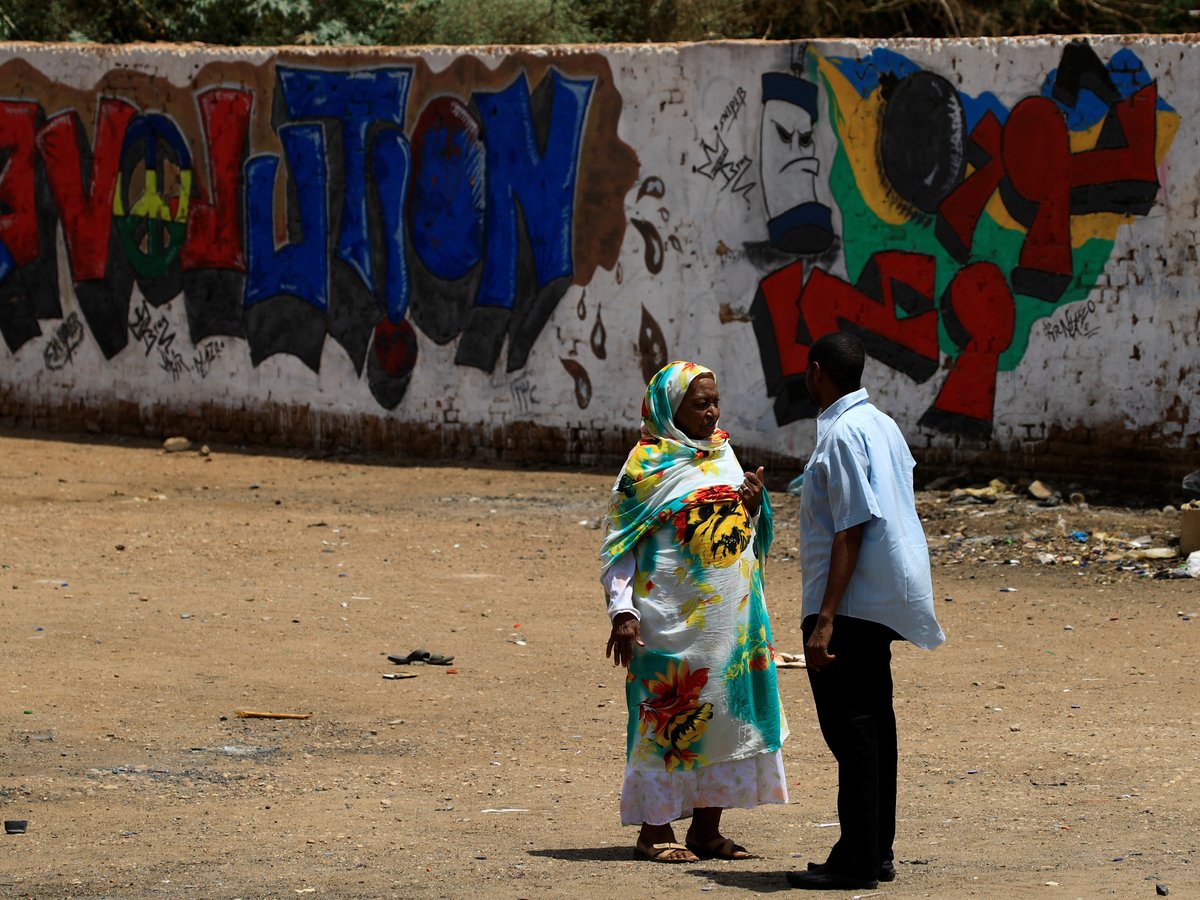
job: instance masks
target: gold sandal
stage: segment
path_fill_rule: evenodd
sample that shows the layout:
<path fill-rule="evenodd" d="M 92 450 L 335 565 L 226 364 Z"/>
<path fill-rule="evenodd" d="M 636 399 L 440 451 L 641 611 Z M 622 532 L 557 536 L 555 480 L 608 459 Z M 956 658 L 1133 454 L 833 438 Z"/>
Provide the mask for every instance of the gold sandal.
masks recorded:
<path fill-rule="evenodd" d="M 670 854 L 676 851 L 682 851 L 689 852 L 696 856 L 695 852 L 685 845 L 673 842 L 655 843 L 647 847 L 639 842 L 635 846 L 635 856 L 657 862 L 672 864 L 695 862 L 699 859 L 689 859 L 671 858 Z"/>

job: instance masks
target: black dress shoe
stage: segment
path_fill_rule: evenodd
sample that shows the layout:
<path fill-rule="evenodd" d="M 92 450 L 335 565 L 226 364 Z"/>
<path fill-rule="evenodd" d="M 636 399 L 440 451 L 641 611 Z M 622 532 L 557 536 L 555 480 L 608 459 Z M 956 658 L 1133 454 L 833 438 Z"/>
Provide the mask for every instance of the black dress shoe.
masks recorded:
<path fill-rule="evenodd" d="M 881 863 L 877 879 L 881 882 L 893 882 L 896 878 L 896 870 L 893 861 L 886 860 Z M 809 862 L 806 869 L 810 872 L 819 872 L 828 871 L 828 863 Z"/>
<path fill-rule="evenodd" d="M 814 890 L 845 890 L 872 889 L 878 887 L 879 881 L 875 879 L 858 878 L 824 870 L 820 871 L 786 872 L 786 879 L 791 888 Z"/>

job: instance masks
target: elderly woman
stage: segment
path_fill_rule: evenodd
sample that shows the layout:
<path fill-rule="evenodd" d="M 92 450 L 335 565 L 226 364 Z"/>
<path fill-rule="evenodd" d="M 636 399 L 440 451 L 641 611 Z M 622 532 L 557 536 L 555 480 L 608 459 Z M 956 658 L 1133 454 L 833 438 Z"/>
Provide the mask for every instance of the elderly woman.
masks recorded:
<path fill-rule="evenodd" d="M 719 831 L 722 810 L 788 802 L 780 748 L 788 730 L 779 701 L 768 616 L 763 597 L 762 565 L 772 538 L 771 509 L 759 470 L 744 473 L 724 432 L 718 429 L 719 395 L 713 371 L 691 362 L 671 362 L 650 379 L 642 409 L 642 438 L 630 454 L 612 492 L 600 560 L 612 626 L 606 654 L 627 669 L 627 761 L 621 797 L 621 824 L 641 826 L 635 854 L 659 862 L 690 863 L 700 858 L 745 859 L 752 855 Z M 671 822 L 691 816 L 684 845 L 677 843 Z"/>

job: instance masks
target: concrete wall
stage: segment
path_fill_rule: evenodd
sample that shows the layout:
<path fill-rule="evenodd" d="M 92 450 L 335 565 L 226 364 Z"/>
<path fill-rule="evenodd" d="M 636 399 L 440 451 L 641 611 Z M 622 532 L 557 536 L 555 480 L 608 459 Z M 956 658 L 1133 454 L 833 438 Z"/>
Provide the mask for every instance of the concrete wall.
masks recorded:
<path fill-rule="evenodd" d="M 780 464 L 806 456 L 814 432 L 801 381 L 810 340 L 838 327 L 856 330 L 871 349 L 866 382 L 927 462 L 1013 472 L 1161 482 L 1200 465 L 1197 235 L 1200 199 L 1200 53 L 1188 38 L 769 43 L 506 50 L 329 51 L 0 45 L 0 423 L 322 447 L 340 445 L 430 455 L 605 461 L 626 452 L 646 377 L 667 359 L 693 358 L 718 370 L 725 425 L 743 454 Z"/>

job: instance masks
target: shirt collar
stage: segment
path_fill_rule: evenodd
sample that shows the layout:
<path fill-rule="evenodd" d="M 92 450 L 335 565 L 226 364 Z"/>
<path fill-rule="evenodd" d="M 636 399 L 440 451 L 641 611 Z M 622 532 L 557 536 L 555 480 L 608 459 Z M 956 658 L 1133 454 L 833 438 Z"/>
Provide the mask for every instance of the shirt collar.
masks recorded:
<path fill-rule="evenodd" d="M 818 415 L 817 420 L 817 443 L 820 443 L 827 431 L 842 414 L 854 406 L 867 401 L 868 393 L 864 387 L 841 397 Z"/>

